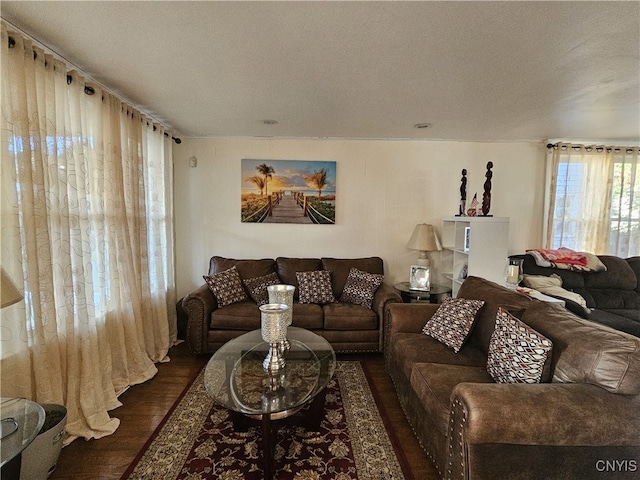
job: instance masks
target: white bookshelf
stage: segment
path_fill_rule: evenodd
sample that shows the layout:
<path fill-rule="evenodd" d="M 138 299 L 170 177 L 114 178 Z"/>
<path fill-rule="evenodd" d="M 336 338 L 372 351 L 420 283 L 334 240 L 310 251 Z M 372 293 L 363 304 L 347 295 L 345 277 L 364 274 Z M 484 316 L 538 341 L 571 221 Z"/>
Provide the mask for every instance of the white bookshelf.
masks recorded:
<path fill-rule="evenodd" d="M 502 284 L 504 283 L 503 275 L 505 262 L 508 255 L 509 229 L 509 217 L 444 217 L 442 221 L 442 241 L 441 264 L 440 269 L 444 284 L 451 287 L 453 298 L 457 295 L 458 291 L 464 280 L 461 273 L 466 265 L 467 271 L 467 277 L 471 275 L 481 277 Z"/>

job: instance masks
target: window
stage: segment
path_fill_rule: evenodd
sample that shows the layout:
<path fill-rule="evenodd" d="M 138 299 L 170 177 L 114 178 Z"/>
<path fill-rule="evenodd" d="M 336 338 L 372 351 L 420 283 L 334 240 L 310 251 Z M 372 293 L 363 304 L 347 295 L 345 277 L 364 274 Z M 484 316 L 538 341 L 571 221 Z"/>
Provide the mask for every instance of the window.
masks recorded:
<path fill-rule="evenodd" d="M 580 251 L 583 248 L 578 247 L 579 239 L 577 236 L 578 224 L 578 215 L 580 208 L 580 193 L 582 190 L 582 180 L 584 177 L 584 169 L 582 165 L 578 164 L 560 163 L 558 166 L 558 177 L 555 202 L 556 208 L 554 212 L 554 239 L 552 248 L 557 248 L 569 244 L 577 246 Z"/>
<path fill-rule="evenodd" d="M 609 236 L 609 251 L 616 255 L 620 252 L 627 252 L 631 255 L 640 255 L 640 171 L 635 160 L 630 161 L 622 159 L 614 162 L 613 169 L 613 179 L 611 209 L 611 222 Z"/>
<path fill-rule="evenodd" d="M 638 148 L 616 147 L 587 147 L 580 145 L 559 144 L 554 146 L 551 158 L 551 198 L 548 216 L 547 248 L 565 247 L 580 251 L 624 257 L 640 255 L 640 171 L 637 167 Z"/>

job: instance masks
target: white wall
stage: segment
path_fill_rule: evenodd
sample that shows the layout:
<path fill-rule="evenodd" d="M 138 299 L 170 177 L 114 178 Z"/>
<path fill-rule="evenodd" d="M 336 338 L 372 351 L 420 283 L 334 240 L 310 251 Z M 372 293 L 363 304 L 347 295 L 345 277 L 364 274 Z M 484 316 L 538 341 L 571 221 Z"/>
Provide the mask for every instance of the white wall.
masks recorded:
<path fill-rule="evenodd" d="M 202 284 L 202 275 L 207 273 L 209 259 L 213 254 L 237 258 L 312 257 L 329 256 L 342 257 L 380 256 L 384 259 L 386 282 L 391 283 L 407 280 L 409 267 L 419 254 L 405 247 L 415 225 L 422 222 L 433 224 L 440 235 L 442 217 L 457 214 L 462 167 L 468 170 L 467 205 L 476 191 L 481 203 L 487 162 L 494 162 L 491 215 L 510 217 L 510 254 L 541 246 L 543 213 L 545 146 L 541 143 L 469 143 L 465 142 L 231 138 L 188 138 L 174 148 L 177 293 L 180 297 Z M 244 224 L 240 221 L 241 162 L 243 158 L 274 160 L 328 160 L 337 162 L 336 225 Z M 198 162 L 196 168 L 189 167 L 189 159 L 195 156 Z M 432 254 L 432 264 L 437 270 L 438 254 Z"/>

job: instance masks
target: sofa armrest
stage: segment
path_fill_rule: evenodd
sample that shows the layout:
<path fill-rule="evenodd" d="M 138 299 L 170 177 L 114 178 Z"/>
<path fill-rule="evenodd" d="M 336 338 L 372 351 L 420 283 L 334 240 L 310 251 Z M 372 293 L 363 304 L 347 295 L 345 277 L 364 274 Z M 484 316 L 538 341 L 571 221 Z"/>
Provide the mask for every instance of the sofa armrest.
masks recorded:
<path fill-rule="evenodd" d="M 387 318 L 389 325 L 389 333 L 420 333 L 425 324 L 437 310 L 440 305 L 427 303 L 412 303 L 408 304 L 390 304 L 387 308 Z"/>
<path fill-rule="evenodd" d="M 384 322 L 384 332 L 383 339 L 384 341 L 383 352 L 386 358 L 389 343 L 394 333 L 420 333 L 427 321 L 438 309 L 440 305 L 427 303 L 390 303 L 385 307 Z"/>
<path fill-rule="evenodd" d="M 215 297 L 208 286 L 204 284 L 183 298 L 182 303 L 182 307 L 188 316 L 186 338 L 190 351 L 195 354 L 200 354 L 207 351 L 206 345 L 211 317 L 212 312 L 217 308 L 217 302 Z"/>
<path fill-rule="evenodd" d="M 387 304 L 396 303 L 402 303 L 402 299 L 399 293 L 392 287 L 383 283 L 379 286 L 374 295 L 372 302 L 372 310 L 378 314 L 380 318 L 383 318 L 384 312 Z"/>
<path fill-rule="evenodd" d="M 379 351 L 383 351 L 384 343 L 384 323 L 385 313 L 387 305 L 398 303 L 402 303 L 402 299 L 397 290 L 390 286 L 382 283 L 375 293 L 373 299 L 371 308 L 378 315 L 379 339 Z"/>
<path fill-rule="evenodd" d="M 528 446 L 567 447 L 590 447 L 601 448 L 607 446 L 640 448 L 640 418 L 637 414 L 640 404 L 640 396 L 614 394 L 594 385 L 553 383 L 529 385 L 524 384 L 461 383 L 454 388 L 451 397 L 451 414 L 447 448 L 449 465 L 455 470 L 449 478 L 463 478 L 464 471 L 469 471 L 469 450 L 474 445 L 503 444 Z"/>

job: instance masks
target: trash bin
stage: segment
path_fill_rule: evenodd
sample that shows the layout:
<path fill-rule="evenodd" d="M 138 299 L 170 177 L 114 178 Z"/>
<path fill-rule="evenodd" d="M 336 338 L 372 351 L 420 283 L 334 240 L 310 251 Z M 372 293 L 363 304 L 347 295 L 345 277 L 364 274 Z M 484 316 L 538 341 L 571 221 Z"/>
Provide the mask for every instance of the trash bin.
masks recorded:
<path fill-rule="evenodd" d="M 56 465 L 62 446 L 67 417 L 67 411 L 64 406 L 55 404 L 41 404 L 45 412 L 45 422 L 39 433 L 29 446 L 22 453 L 22 458 L 20 474 L 20 480 L 46 480 L 49 475 L 55 470 Z"/>

